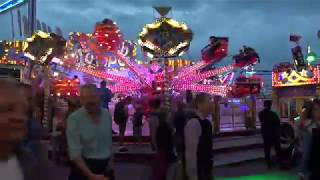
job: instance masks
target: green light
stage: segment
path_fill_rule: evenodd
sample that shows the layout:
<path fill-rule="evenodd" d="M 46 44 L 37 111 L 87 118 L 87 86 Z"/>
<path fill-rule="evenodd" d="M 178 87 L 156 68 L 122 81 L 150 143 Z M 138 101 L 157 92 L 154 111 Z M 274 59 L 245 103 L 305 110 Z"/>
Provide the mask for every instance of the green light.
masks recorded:
<path fill-rule="evenodd" d="M 308 56 L 307 59 L 308 62 L 312 62 L 315 61 L 316 58 L 313 56 Z"/>
<path fill-rule="evenodd" d="M 294 121 L 297 121 L 295 122 L 300 121 L 300 116 L 299 116 L 295 118 L 294 117 Z"/>
<path fill-rule="evenodd" d="M 245 176 L 234 178 L 225 178 L 219 177 L 215 179 L 219 180 L 299 180 L 299 178 L 297 176 L 291 175 L 287 173 L 283 173 L 279 172 L 277 173 L 263 174 L 259 175 L 249 176 Z"/>
<path fill-rule="evenodd" d="M 306 59 L 309 63 L 315 62 L 314 61 L 317 59 L 316 56 L 317 58 L 316 54 L 311 52 L 312 53 L 309 53 Z"/>

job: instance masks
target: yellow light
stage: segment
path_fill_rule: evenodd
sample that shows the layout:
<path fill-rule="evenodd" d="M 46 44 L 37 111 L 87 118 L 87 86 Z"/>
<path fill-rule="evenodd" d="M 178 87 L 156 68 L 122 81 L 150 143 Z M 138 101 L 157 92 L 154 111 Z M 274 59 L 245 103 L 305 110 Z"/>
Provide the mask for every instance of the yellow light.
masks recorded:
<path fill-rule="evenodd" d="M 35 56 L 32 55 L 28 53 L 26 53 L 23 55 L 34 61 L 36 59 Z"/>
<path fill-rule="evenodd" d="M 142 30 L 142 32 L 138 35 L 141 37 L 145 36 L 148 32 L 148 29 L 154 29 L 159 28 L 162 24 L 163 23 L 165 22 L 176 28 L 180 28 L 185 31 L 189 30 L 188 29 L 187 25 L 184 23 L 180 23 L 177 21 L 173 19 L 169 18 L 162 18 L 160 19 L 155 22 L 151 24 L 146 24 L 146 25 Z"/>
<path fill-rule="evenodd" d="M 300 75 L 295 71 L 291 71 L 293 72 L 289 75 L 288 80 L 292 83 L 297 83 L 301 81 L 308 81 L 312 80 L 312 79 L 304 77 Z"/>
<path fill-rule="evenodd" d="M 280 80 L 279 79 L 280 73 L 278 72 L 273 72 L 272 75 L 272 86 L 275 87 L 284 87 L 295 86 L 299 86 L 315 84 L 319 83 L 319 72 L 318 67 L 313 70 L 313 72 L 314 76 L 310 78 L 301 76 L 299 73 L 293 70 L 289 76 L 288 77 L 288 82 L 290 83 L 284 83 Z M 283 73 L 282 74 L 283 76 Z"/>
<path fill-rule="evenodd" d="M 34 40 L 36 36 L 40 36 L 42 38 L 49 38 L 50 36 L 50 34 L 42 31 L 38 31 L 34 33 L 31 38 L 27 38 L 27 41 L 33 41 Z"/>

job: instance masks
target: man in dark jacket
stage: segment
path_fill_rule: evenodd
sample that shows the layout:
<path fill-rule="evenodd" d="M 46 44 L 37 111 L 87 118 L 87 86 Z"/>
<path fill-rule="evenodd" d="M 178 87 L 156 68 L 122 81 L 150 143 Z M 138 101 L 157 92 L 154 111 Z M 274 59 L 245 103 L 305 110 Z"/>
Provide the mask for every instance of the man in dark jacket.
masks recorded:
<path fill-rule="evenodd" d="M 107 85 L 106 81 L 101 81 L 99 90 L 100 94 L 101 102 L 102 107 L 108 111 L 109 111 L 109 104 L 111 101 L 113 97 L 113 95 L 112 91 L 108 88 L 107 89 Z M 113 130 L 112 130 L 112 134 L 118 134 Z"/>
<path fill-rule="evenodd" d="M 264 145 L 265 159 L 269 168 L 273 167 L 272 166 L 272 163 L 270 155 L 271 148 L 275 149 L 278 160 L 280 160 L 281 155 L 280 138 L 280 119 L 277 114 L 273 111 L 271 109 L 272 105 L 272 101 L 267 99 L 264 103 L 264 109 L 259 113 L 259 117 L 261 124 L 261 131 L 264 142 Z"/>
<path fill-rule="evenodd" d="M 4 80 L 0 80 L 0 168 L 0 179 L 13 180 L 47 180 L 49 176 L 48 175 L 48 162 L 43 161 L 35 157 L 32 150 L 22 145 L 22 143 L 25 138 L 27 131 L 26 127 L 27 115 L 27 102 L 24 94 L 21 88 L 15 81 L 6 79 Z M 39 153 L 44 151 L 38 150 Z"/>
<path fill-rule="evenodd" d="M 113 95 L 110 89 L 107 88 L 107 84 L 106 81 L 102 81 L 100 84 L 100 90 L 99 88 L 101 99 L 101 104 L 103 108 L 108 109 L 109 109 L 109 103 L 110 103 L 113 96 Z"/>

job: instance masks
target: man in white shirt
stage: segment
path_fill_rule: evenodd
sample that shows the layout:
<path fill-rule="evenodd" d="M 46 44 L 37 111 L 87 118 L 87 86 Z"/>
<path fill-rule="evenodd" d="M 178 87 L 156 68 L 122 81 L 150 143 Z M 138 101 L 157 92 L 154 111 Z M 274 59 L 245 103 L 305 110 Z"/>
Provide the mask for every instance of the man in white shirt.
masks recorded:
<path fill-rule="evenodd" d="M 195 101 L 195 106 L 196 110 L 195 114 L 186 124 L 184 133 L 185 139 L 185 157 L 186 173 L 189 180 L 212 180 L 213 178 L 212 172 L 213 166 L 213 160 L 212 145 L 213 141 L 212 136 L 212 123 L 207 119 L 212 110 L 212 103 L 208 94 L 201 93 L 196 96 Z"/>
<path fill-rule="evenodd" d="M 30 149 L 26 149 L 25 147 L 21 145 L 26 135 L 27 130 L 26 126 L 27 116 L 27 102 L 23 93 L 23 91 L 17 83 L 14 80 L 2 79 L 0 81 L 0 179 L 7 180 L 47 180 L 48 176 L 47 171 L 47 164 L 41 164 L 42 162 L 36 160 Z"/>

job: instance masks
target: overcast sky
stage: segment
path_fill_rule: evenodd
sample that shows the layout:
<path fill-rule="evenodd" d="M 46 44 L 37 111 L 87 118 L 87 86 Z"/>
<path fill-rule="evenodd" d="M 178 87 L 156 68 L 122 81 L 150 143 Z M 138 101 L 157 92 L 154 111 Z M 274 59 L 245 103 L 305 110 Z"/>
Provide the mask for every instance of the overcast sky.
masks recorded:
<path fill-rule="evenodd" d="M 251 46 L 257 50 L 261 57 L 262 63 L 257 67 L 260 69 L 271 69 L 274 63 L 282 61 L 287 61 L 291 59 L 290 48 L 292 45 L 288 40 L 290 33 L 297 33 L 303 36 L 302 44 L 306 50 L 306 44 L 312 45 L 313 49 L 320 54 L 320 42 L 317 38 L 317 31 L 320 30 L 320 0 L 167 0 L 89 0 L 38 0 L 38 8 L 37 15 L 40 20 L 45 22 L 53 27 L 60 26 L 66 36 L 70 31 L 88 32 L 92 32 L 95 23 L 105 18 L 109 18 L 117 22 L 126 39 L 136 40 L 138 35 L 145 23 L 152 23 L 157 13 L 151 7 L 155 5 L 173 6 L 171 16 L 176 20 L 185 22 L 191 28 L 194 33 L 192 44 L 188 54 L 184 57 L 196 60 L 200 58 L 200 49 L 206 45 L 209 36 L 213 35 L 229 37 L 229 51 L 230 55 L 235 54 L 242 45 L 246 45 Z M 0 14 L 0 39 L 11 39 L 10 17 L 9 13 Z"/>

